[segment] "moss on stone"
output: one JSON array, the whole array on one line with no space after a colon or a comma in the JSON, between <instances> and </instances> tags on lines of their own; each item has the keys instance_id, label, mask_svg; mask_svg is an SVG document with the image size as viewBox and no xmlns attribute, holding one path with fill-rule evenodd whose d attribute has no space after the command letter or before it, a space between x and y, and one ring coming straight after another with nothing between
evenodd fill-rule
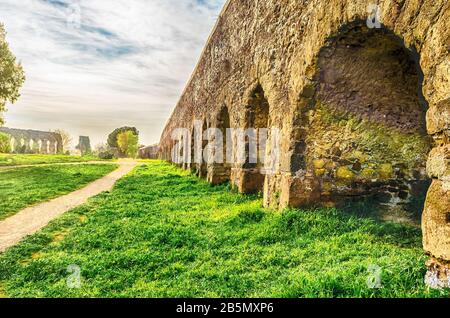
<instances>
[{"instance_id":1,"label":"moss on stone","mask_svg":"<svg viewBox=\"0 0 450 318\"><path fill-rule=\"evenodd\" d=\"M379 177L376 171L374 169L370 168L365 168L361 171L360 176L363 178L371 179Z\"/></svg>"},{"instance_id":2,"label":"moss on stone","mask_svg":"<svg viewBox=\"0 0 450 318\"><path fill-rule=\"evenodd\" d=\"M330 182L323 182L322 186L322 190L325 192L330 192L332 190L333 184Z\"/></svg>"},{"instance_id":3,"label":"moss on stone","mask_svg":"<svg viewBox=\"0 0 450 318\"><path fill-rule=\"evenodd\" d=\"M336 176L338 179L345 180L350 180L354 179L355 175L347 166L341 166L343 167L339 167L336 172Z\"/></svg>"},{"instance_id":4,"label":"moss on stone","mask_svg":"<svg viewBox=\"0 0 450 318\"><path fill-rule=\"evenodd\" d=\"M365 163L369 159L369 155L366 154L361 151L357 150L356 150L351 153L350 157L353 158L357 159L361 164Z\"/></svg>"},{"instance_id":5,"label":"moss on stone","mask_svg":"<svg viewBox=\"0 0 450 318\"><path fill-rule=\"evenodd\" d=\"M320 159L316 160L314 160L313 163L315 169L323 169L325 166L326 162L324 160Z\"/></svg>"},{"instance_id":6,"label":"moss on stone","mask_svg":"<svg viewBox=\"0 0 450 318\"><path fill-rule=\"evenodd\" d=\"M324 148L333 143L340 142L342 151L342 158L352 161L359 160L360 163L389 163L393 164L401 162L409 169L423 165L431 148L431 143L429 137L424 134L418 133L405 133L386 126L363 119L357 118L349 114L344 114L332 109L328 106L322 103L318 102L317 107L311 119L312 125L310 131L310 138L318 145L324 144Z\"/></svg>"},{"instance_id":7,"label":"moss on stone","mask_svg":"<svg viewBox=\"0 0 450 318\"><path fill-rule=\"evenodd\" d=\"M380 178L384 179L388 179L392 178L394 174L394 170L391 164L381 164L379 170L379 172Z\"/></svg>"},{"instance_id":8,"label":"moss on stone","mask_svg":"<svg viewBox=\"0 0 450 318\"><path fill-rule=\"evenodd\" d=\"M315 171L315 175L317 176L321 176L325 175L326 171L326 169L316 169Z\"/></svg>"}]
</instances>

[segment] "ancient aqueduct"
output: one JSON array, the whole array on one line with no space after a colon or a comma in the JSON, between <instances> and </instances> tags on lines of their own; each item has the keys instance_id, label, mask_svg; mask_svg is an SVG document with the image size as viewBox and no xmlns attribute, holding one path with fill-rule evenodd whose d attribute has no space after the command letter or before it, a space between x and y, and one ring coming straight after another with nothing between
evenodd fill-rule
<instances>
[{"instance_id":1,"label":"ancient aqueduct","mask_svg":"<svg viewBox=\"0 0 450 318\"><path fill-rule=\"evenodd\" d=\"M450 277L450 2L446 0L302 0L229 0L223 10L203 52L201 58L162 135L160 146L160 158L170 161L175 142L172 138L172 130L183 127L193 131L194 120L202 120L204 130L210 127L225 129L231 127L278 127L281 131L281 158L276 174L263 176L257 165L199 164L184 164L185 168L191 169L215 184L228 181L242 192L264 191L264 205L274 207L323 205L331 206L344 201L375 194L387 202L399 204L428 191L422 222L425 250L430 255L429 272L444 281ZM369 28L366 23L369 3L379 4L382 28Z\"/></svg>"},{"instance_id":2,"label":"ancient aqueduct","mask_svg":"<svg viewBox=\"0 0 450 318\"><path fill-rule=\"evenodd\" d=\"M62 139L60 135L56 133L41 131L32 130L14 129L4 127L0 127L0 132L5 133L11 136L11 153L22 153L45 154L53 154L62 153L63 149Z\"/></svg>"}]
</instances>

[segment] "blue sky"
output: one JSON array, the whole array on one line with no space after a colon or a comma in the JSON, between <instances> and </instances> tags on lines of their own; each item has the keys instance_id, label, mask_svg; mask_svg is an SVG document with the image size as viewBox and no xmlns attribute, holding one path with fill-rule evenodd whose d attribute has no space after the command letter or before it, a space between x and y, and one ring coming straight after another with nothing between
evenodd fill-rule
<instances>
[{"instance_id":1,"label":"blue sky","mask_svg":"<svg viewBox=\"0 0 450 318\"><path fill-rule=\"evenodd\" d=\"M0 0L0 22L4 23L11 48L25 69L27 80L21 91L22 97L16 104L10 105L5 117L7 127L47 130L62 128L71 133L75 141L79 135L89 135L94 145L106 140L107 133L122 125L135 126L141 131L141 142L148 144L158 142L161 132L196 64L202 49L223 5L226 0L19 0Z\"/></svg>"}]
</instances>

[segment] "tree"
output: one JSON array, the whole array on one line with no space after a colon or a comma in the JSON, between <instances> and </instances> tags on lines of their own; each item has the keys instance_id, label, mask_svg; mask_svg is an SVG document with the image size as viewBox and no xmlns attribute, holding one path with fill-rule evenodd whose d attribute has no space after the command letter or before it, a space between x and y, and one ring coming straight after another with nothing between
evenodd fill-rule
<instances>
[{"instance_id":1,"label":"tree","mask_svg":"<svg viewBox=\"0 0 450 318\"><path fill-rule=\"evenodd\" d=\"M119 134L123 132L130 131L134 133L134 134L138 136L139 135L139 131L134 127L129 127L125 126L125 127L118 128L114 130L111 134L109 134L107 142L108 146L112 148L119 148L118 143L117 144L118 139L117 138Z\"/></svg>"},{"instance_id":2,"label":"tree","mask_svg":"<svg viewBox=\"0 0 450 318\"><path fill-rule=\"evenodd\" d=\"M0 153L10 153L11 151L11 143L10 136L4 133L0 133Z\"/></svg>"},{"instance_id":3,"label":"tree","mask_svg":"<svg viewBox=\"0 0 450 318\"><path fill-rule=\"evenodd\" d=\"M135 132L128 130L130 131L125 131L118 134L117 139L118 149L119 147L120 152L128 156L129 157L135 158L137 154L138 149L139 139L138 135L134 133Z\"/></svg>"},{"instance_id":4,"label":"tree","mask_svg":"<svg viewBox=\"0 0 450 318\"><path fill-rule=\"evenodd\" d=\"M10 50L9 45L6 40L6 32L3 25L0 22L0 114L5 111L6 103L9 102L14 103L20 96L19 90L25 80L25 76L21 64L17 62L15 57ZM3 125L3 120L0 116L0 125Z\"/></svg>"},{"instance_id":5,"label":"tree","mask_svg":"<svg viewBox=\"0 0 450 318\"><path fill-rule=\"evenodd\" d=\"M58 129L54 131L54 132L60 135L62 139L62 142L63 152L67 151L72 141L72 138L68 132L62 129Z\"/></svg>"}]
</instances>

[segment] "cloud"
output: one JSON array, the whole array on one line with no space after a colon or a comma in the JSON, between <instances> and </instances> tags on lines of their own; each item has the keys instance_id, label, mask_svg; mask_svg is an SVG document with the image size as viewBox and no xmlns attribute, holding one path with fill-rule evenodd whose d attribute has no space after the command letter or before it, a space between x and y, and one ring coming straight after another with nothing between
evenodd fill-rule
<instances>
[{"instance_id":1,"label":"cloud","mask_svg":"<svg viewBox=\"0 0 450 318\"><path fill-rule=\"evenodd\" d=\"M27 77L20 100L9 108L6 118L6 125L11 127L47 130L61 128L68 130L73 136L90 135L94 144L105 140L108 133L118 126L133 125L141 131L141 141L148 144L158 141L162 130L196 64L201 51L223 5L225 0L72 0L1 0L0 5L0 22L4 23L8 33L7 38L14 53L23 64Z\"/></svg>"}]
</instances>

